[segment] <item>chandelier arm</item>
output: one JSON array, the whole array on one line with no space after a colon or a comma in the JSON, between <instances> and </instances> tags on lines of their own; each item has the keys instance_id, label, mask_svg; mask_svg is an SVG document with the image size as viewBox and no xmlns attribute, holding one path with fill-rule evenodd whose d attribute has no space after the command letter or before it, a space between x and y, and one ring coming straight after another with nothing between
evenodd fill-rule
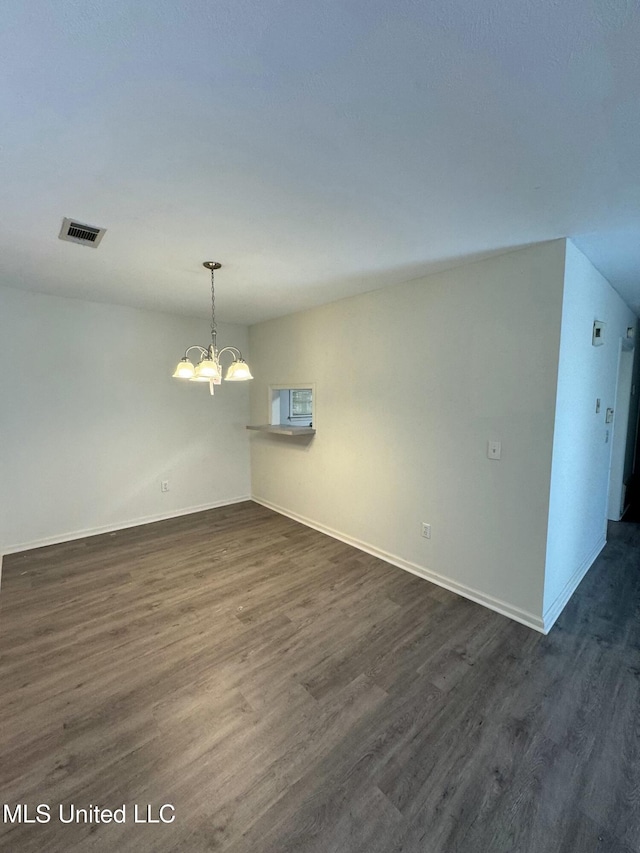
<instances>
[{"instance_id":1,"label":"chandelier arm","mask_svg":"<svg viewBox=\"0 0 640 853\"><path fill-rule=\"evenodd\" d=\"M208 348L205 348L199 345L192 345L185 350L185 358L187 358L188 354L191 350L196 349L200 352L201 355L207 355L209 351Z\"/></svg>"},{"instance_id":2,"label":"chandelier arm","mask_svg":"<svg viewBox=\"0 0 640 853\"><path fill-rule=\"evenodd\" d=\"M242 353L238 348L231 346L226 346L217 353L219 358L223 352L230 351L234 357L234 361L239 361L237 360L243 361Z\"/></svg>"}]
</instances>

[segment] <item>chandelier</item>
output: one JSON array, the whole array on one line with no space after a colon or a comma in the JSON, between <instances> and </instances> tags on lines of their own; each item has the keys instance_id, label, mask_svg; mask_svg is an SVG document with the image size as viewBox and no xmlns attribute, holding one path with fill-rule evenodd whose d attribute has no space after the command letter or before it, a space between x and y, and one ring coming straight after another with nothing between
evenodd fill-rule
<instances>
[{"instance_id":1,"label":"chandelier","mask_svg":"<svg viewBox=\"0 0 640 853\"><path fill-rule=\"evenodd\" d=\"M221 350L217 350L217 332L215 312L215 297L214 272L222 267L219 262L207 261L202 265L211 271L211 344L206 347L195 345L189 346L174 372L172 377L198 382L209 382L210 394L214 395L214 385L221 385L222 375L222 369L220 358L224 353L230 353L233 359L224 377L225 381L245 381L253 378L248 366L238 348L231 346L225 346ZM190 360L189 353L193 350L197 350L200 356L197 366Z\"/></svg>"}]
</instances>

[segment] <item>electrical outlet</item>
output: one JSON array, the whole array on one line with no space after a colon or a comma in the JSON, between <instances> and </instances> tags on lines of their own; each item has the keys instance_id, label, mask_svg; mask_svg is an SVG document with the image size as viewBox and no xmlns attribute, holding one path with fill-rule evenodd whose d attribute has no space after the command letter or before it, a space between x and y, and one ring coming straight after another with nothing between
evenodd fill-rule
<instances>
[{"instance_id":1,"label":"electrical outlet","mask_svg":"<svg viewBox=\"0 0 640 853\"><path fill-rule=\"evenodd\" d=\"M427 523L423 522L421 526L421 533L422 537L429 539L431 538L431 525Z\"/></svg>"},{"instance_id":2,"label":"electrical outlet","mask_svg":"<svg viewBox=\"0 0 640 853\"><path fill-rule=\"evenodd\" d=\"M161 492L168 492L169 490L169 482L168 480L164 480L162 481L161 482Z\"/></svg>"}]
</instances>

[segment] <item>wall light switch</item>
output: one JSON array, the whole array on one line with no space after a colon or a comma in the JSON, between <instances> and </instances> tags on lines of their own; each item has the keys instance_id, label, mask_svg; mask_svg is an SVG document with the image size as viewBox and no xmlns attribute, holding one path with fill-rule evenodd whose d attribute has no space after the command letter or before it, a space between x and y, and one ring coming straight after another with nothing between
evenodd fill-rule
<instances>
[{"instance_id":1,"label":"wall light switch","mask_svg":"<svg viewBox=\"0 0 640 853\"><path fill-rule=\"evenodd\" d=\"M607 408L605 418L605 423L612 423L613 421L614 412L613 408Z\"/></svg>"},{"instance_id":2,"label":"wall light switch","mask_svg":"<svg viewBox=\"0 0 640 853\"><path fill-rule=\"evenodd\" d=\"M487 447L487 458L494 460L501 460L501 441L493 441L489 440Z\"/></svg>"},{"instance_id":3,"label":"wall light switch","mask_svg":"<svg viewBox=\"0 0 640 853\"><path fill-rule=\"evenodd\" d=\"M600 346L604 344L605 323L601 321L594 321L593 325L592 338L592 342L593 346Z\"/></svg>"}]
</instances>

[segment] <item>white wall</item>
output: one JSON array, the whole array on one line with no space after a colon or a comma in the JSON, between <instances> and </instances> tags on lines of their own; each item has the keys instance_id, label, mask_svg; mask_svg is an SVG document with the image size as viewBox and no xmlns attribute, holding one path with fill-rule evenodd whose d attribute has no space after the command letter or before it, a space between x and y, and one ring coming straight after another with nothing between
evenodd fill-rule
<instances>
[{"instance_id":1,"label":"white wall","mask_svg":"<svg viewBox=\"0 0 640 853\"><path fill-rule=\"evenodd\" d=\"M549 493L564 262L564 240L543 244L251 327L250 343L255 380L252 386L252 423L269 422L269 384L315 384L314 421L318 433L311 441L253 433L251 443L253 495L258 500L541 629ZM489 439L502 440L502 461L488 461L485 448ZM432 524L432 540L420 537L421 521Z\"/></svg>"},{"instance_id":2,"label":"white wall","mask_svg":"<svg viewBox=\"0 0 640 853\"><path fill-rule=\"evenodd\" d=\"M567 240L555 426L544 600L545 623L550 626L605 543L611 442L605 439L612 426L604 424L607 407L615 408L616 384L620 338L626 335L626 327L636 325L636 317L605 279L573 244ZM604 345L592 347L592 327L595 320L606 322ZM600 414L595 412L597 398L601 399Z\"/></svg>"},{"instance_id":3,"label":"white wall","mask_svg":"<svg viewBox=\"0 0 640 853\"><path fill-rule=\"evenodd\" d=\"M246 383L224 383L211 398L206 385L172 380L171 373L188 344L209 340L208 322L139 310L0 288L0 553L235 501L250 494L249 457L246 430L249 390ZM219 344L232 343L246 349L246 328L222 326L219 331ZM170 492L160 493L160 480L170 480Z\"/></svg>"}]
</instances>

